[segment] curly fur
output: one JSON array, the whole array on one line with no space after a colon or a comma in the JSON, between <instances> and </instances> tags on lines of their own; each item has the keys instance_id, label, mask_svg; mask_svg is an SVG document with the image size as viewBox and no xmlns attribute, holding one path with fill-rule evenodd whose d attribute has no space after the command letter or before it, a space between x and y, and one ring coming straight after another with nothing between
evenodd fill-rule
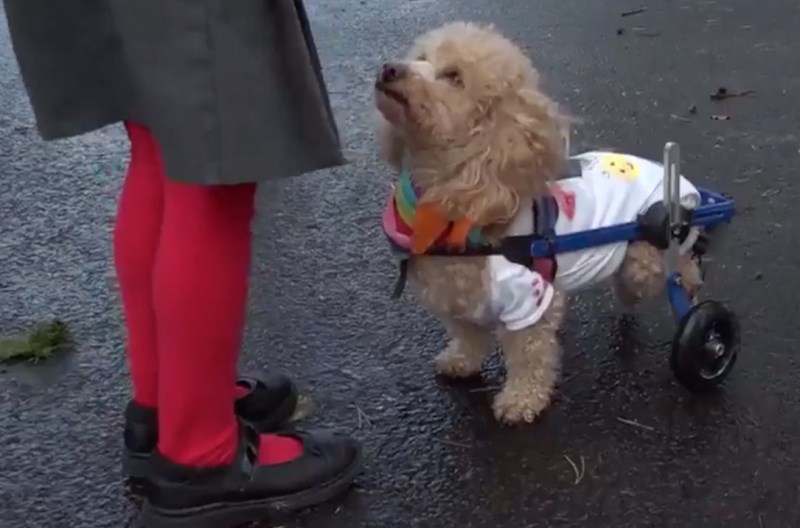
<instances>
[{"instance_id":1,"label":"curly fur","mask_svg":"<svg viewBox=\"0 0 800 528\"><path fill-rule=\"evenodd\" d=\"M481 226L490 239L501 239L523 200L534 200L545 191L547 182L555 178L565 162L563 132L569 120L539 88L538 73L520 49L493 28L457 21L423 34L414 44L406 57L389 65L402 73L388 83L377 80L376 91L382 157L395 168L405 165L411 170L413 182L424 191L421 201L438 202L451 220L467 218ZM489 302L489 278L485 257L441 257L423 256L410 259L409 283L419 300L447 326L450 342L435 360L439 373L456 378L480 374L484 356L491 351L492 330L470 323L470 316ZM505 359L508 374L503 388L494 398L495 417L507 423L531 422L548 406L559 374L560 352L556 334L565 313L565 298L558 292L546 314L537 324L518 332L499 328L497 334ZM617 294L629 306L664 285L659 253L635 244L615 280Z\"/></svg>"}]
</instances>

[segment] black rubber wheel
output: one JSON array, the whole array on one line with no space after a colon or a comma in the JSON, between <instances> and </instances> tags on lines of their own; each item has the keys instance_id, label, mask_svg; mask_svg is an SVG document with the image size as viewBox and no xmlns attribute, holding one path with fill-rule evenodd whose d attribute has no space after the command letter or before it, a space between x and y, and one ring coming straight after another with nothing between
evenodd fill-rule
<instances>
[{"instance_id":1,"label":"black rubber wheel","mask_svg":"<svg viewBox=\"0 0 800 528\"><path fill-rule=\"evenodd\" d=\"M707 392L715 388L725 379L732 369L737 359L740 338L738 321L735 315L721 304L715 301L706 301L694 306L681 320L672 343L671 366L678 381L691 391L698 393Z\"/></svg>"}]
</instances>

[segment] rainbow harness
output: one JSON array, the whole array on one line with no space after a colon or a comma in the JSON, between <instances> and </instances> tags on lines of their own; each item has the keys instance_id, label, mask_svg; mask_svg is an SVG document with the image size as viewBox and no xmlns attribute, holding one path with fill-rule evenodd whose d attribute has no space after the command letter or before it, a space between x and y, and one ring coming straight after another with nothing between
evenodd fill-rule
<instances>
[{"instance_id":1,"label":"rainbow harness","mask_svg":"<svg viewBox=\"0 0 800 528\"><path fill-rule=\"evenodd\" d=\"M534 224L531 235L509 236L504 238L499 245L490 245L484 241L481 227L466 219L453 222L447 219L435 203L420 203L421 191L412 183L409 169L403 169L383 213L383 229L399 262L399 275L392 297L397 298L401 295L406 282L408 261L412 255L447 256L475 256L504 255L509 261L534 269L548 282L555 280L556 262L554 254L546 258L531 258L531 244L543 237L555 240L555 225L560 211L554 196L546 196L534 202Z\"/></svg>"},{"instance_id":2,"label":"rainbow harness","mask_svg":"<svg viewBox=\"0 0 800 528\"><path fill-rule=\"evenodd\" d=\"M452 222L446 218L436 204L430 203L419 203L418 195L421 194L411 181L410 171L406 169L401 172L400 178L393 194L393 201L399 231L410 237L410 245L409 249L412 254L423 254L433 246L442 245L457 248L480 244L482 239L481 228L468 220Z\"/></svg>"}]
</instances>

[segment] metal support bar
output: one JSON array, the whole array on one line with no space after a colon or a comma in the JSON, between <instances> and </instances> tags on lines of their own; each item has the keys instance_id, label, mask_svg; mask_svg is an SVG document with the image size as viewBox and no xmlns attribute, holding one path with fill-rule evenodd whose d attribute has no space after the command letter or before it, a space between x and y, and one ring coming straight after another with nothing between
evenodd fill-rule
<instances>
[{"instance_id":1,"label":"metal support bar","mask_svg":"<svg viewBox=\"0 0 800 528\"><path fill-rule=\"evenodd\" d=\"M664 162L663 201L669 213L670 234L675 233L680 221L680 150L678 144L673 142L668 142L664 149ZM678 270L679 248L679 241L671 235L669 246L665 253L665 263L667 276Z\"/></svg>"},{"instance_id":2,"label":"metal support bar","mask_svg":"<svg viewBox=\"0 0 800 528\"><path fill-rule=\"evenodd\" d=\"M569 253L607 244L639 240L639 226L637 222L627 223L570 234L557 236L552 242L545 239L535 240L531 246L531 257L548 257L554 254ZM730 199L709 190L700 188L703 205L694 210L690 223L693 226L709 228L730 222L736 213L735 203Z\"/></svg>"}]
</instances>

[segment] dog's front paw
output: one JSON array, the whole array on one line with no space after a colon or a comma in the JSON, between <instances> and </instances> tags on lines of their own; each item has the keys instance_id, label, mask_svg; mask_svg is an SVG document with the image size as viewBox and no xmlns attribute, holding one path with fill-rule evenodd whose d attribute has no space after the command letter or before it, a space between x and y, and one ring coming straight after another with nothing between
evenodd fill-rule
<instances>
[{"instance_id":1,"label":"dog's front paw","mask_svg":"<svg viewBox=\"0 0 800 528\"><path fill-rule=\"evenodd\" d=\"M510 425L521 423L532 423L548 406L550 402L550 394L527 387L522 388L507 386L494 397L493 409L496 419Z\"/></svg>"},{"instance_id":2,"label":"dog's front paw","mask_svg":"<svg viewBox=\"0 0 800 528\"><path fill-rule=\"evenodd\" d=\"M480 374L484 355L482 351L468 345L457 339L451 340L446 349L439 354L435 359L436 367L438 374L449 377L456 378L467 378Z\"/></svg>"}]
</instances>

